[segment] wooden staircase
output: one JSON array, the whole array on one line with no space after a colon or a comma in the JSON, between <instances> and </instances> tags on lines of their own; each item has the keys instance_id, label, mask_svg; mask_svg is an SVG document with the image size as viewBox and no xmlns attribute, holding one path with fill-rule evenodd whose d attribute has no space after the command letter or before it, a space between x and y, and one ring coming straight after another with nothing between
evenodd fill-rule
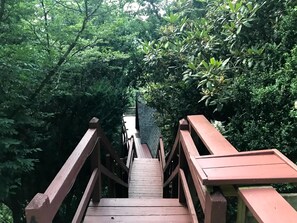
<instances>
[{"instance_id":1,"label":"wooden staircase","mask_svg":"<svg viewBox=\"0 0 297 223\"><path fill-rule=\"evenodd\" d=\"M129 180L128 197L131 198L163 198L163 186L161 169L160 168L160 164L158 159L147 159L135 158L132 165L130 172Z\"/></svg>"},{"instance_id":2,"label":"wooden staircase","mask_svg":"<svg viewBox=\"0 0 297 223\"><path fill-rule=\"evenodd\" d=\"M71 223L138 222L182 223L187 222L198 223L198 220L192 197L198 198L204 216L203 223L226 223L227 205L226 196L238 198L237 217L237 223L246 223L246 213L249 208L256 221L263 223L296 223L297 212L273 187L269 187L271 177L262 178L267 182L265 187L259 187L253 174L250 181L242 177L242 172L236 172L236 176L228 177L235 171L221 172L226 168L234 167L235 163L240 167L242 159L247 153L239 153L207 120L203 115L187 116L187 120L180 120L179 127L174 145L166 156L162 139L160 139L156 158L152 158L147 146L141 143L139 132L133 128L134 123L123 127L123 153L126 152L122 159L112 147L100 126L98 118L93 118L90 122L90 127L45 192L36 194L26 208L26 217L27 223L52 223L54 218L67 194L71 189L79 172L89 156L91 163L91 176ZM275 177L273 182L297 182L297 166L281 154L273 150L279 157L289 170L283 173L289 173L289 177ZM256 164L266 164L262 151ZM231 157L239 157L231 166L228 162ZM250 187L241 186L242 182L253 185ZM246 159L252 162L255 164L255 159ZM208 177L215 173L215 178ZM102 198L103 194L110 197ZM221 180L228 180L227 184ZM101 180L104 174L105 179ZM246 170L248 165L244 165ZM220 171L215 170L220 167Z\"/></svg>"},{"instance_id":3,"label":"wooden staircase","mask_svg":"<svg viewBox=\"0 0 297 223\"><path fill-rule=\"evenodd\" d=\"M188 223L192 222L188 209L178 201L180 199L163 199L163 179L159 160L151 158L134 158L130 171L129 177L128 198L102 198L99 203L90 203L84 219L84 223L107 222L124 222L135 223L142 222L147 223L151 222L174 223Z\"/></svg>"}]
</instances>

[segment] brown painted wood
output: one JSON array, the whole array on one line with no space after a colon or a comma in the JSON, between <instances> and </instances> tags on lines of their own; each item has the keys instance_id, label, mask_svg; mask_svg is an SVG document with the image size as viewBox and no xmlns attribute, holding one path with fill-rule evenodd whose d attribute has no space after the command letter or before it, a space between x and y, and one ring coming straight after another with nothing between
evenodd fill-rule
<instances>
[{"instance_id":1,"label":"brown painted wood","mask_svg":"<svg viewBox=\"0 0 297 223\"><path fill-rule=\"evenodd\" d=\"M95 146L92 153L91 154L91 165L92 171L97 170L98 172L97 178L94 186L92 189L92 197L93 201L98 202L100 202L99 201L101 197L101 161L100 156L101 158L100 145L100 139L98 138L96 142Z\"/></svg>"},{"instance_id":2,"label":"brown painted wood","mask_svg":"<svg viewBox=\"0 0 297 223\"><path fill-rule=\"evenodd\" d=\"M52 221L52 216L56 213L52 213L51 207L50 206L50 202L48 196L44 194L39 193L37 194L36 194L32 200L27 206L25 210L26 216L26 222L36 222L51 223Z\"/></svg>"},{"instance_id":3,"label":"brown painted wood","mask_svg":"<svg viewBox=\"0 0 297 223\"><path fill-rule=\"evenodd\" d=\"M297 165L294 163L284 155L278 150L276 149L272 149L277 156L279 157L288 165L293 169L297 171Z\"/></svg>"},{"instance_id":4,"label":"brown painted wood","mask_svg":"<svg viewBox=\"0 0 297 223\"><path fill-rule=\"evenodd\" d=\"M186 157L194 156L195 157L200 157L200 155L191 136L189 132L190 131L181 130L180 133L180 139L182 147L184 151Z\"/></svg>"},{"instance_id":5,"label":"brown painted wood","mask_svg":"<svg viewBox=\"0 0 297 223\"><path fill-rule=\"evenodd\" d=\"M221 193L217 192L216 192L212 194L208 193L206 194L205 207L205 218L204 222L207 223L224 223L226 222L227 202L223 195Z\"/></svg>"},{"instance_id":6,"label":"brown painted wood","mask_svg":"<svg viewBox=\"0 0 297 223\"><path fill-rule=\"evenodd\" d=\"M193 163L192 159L199 156L199 154L197 150L193 140L189 132L187 131L180 131L180 139L181 145L185 155L190 171L195 187L201 206L205 213L205 202L206 198L207 190L206 186L202 185L202 183L197 173L197 171Z\"/></svg>"},{"instance_id":7,"label":"brown painted wood","mask_svg":"<svg viewBox=\"0 0 297 223\"><path fill-rule=\"evenodd\" d=\"M88 157L96 147L98 140L98 119L94 118L90 121L90 127L87 131L74 150L45 192L44 194L37 194L31 201L26 208L26 218L31 220L34 219L39 222L51 222L63 201L66 196L71 189L80 170ZM31 208L35 208L34 210Z\"/></svg>"},{"instance_id":8,"label":"brown painted wood","mask_svg":"<svg viewBox=\"0 0 297 223\"><path fill-rule=\"evenodd\" d=\"M62 203L62 202L72 187L77 176L85 161L93 149L97 138L97 133L95 129L89 129L74 150L54 179L45 192L45 193L49 198L51 206L51 211L52 215L51 217L53 218Z\"/></svg>"},{"instance_id":9,"label":"brown painted wood","mask_svg":"<svg viewBox=\"0 0 297 223\"><path fill-rule=\"evenodd\" d=\"M132 216L145 216L154 215L158 216L163 215L185 215L189 213L186 207L161 207L163 208L157 207L147 207L149 206L143 207L128 207L122 206L124 207L89 207L86 214L88 216L121 216L125 215Z\"/></svg>"},{"instance_id":10,"label":"brown painted wood","mask_svg":"<svg viewBox=\"0 0 297 223\"><path fill-rule=\"evenodd\" d=\"M160 136L159 142L160 150L160 161L162 169L162 170L164 169L166 164L165 161L165 153L163 140Z\"/></svg>"},{"instance_id":11,"label":"brown painted wood","mask_svg":"<svg viewBox=\"0 0 297 223\"><path fill-rule=\"evenodd\" d=\"M178 202L178 199L169 199L155 198L145 199L125 198L105 199L101 199L100 203L90 203L89 207L84 220L84 223L107 222L124 222L128 223L139 222L152 222L167 223L171 222L176 223L188 223L192 222L191 217L186 207L185 207Z\"/></svg>"},{"instance_id":12,"label":"brown painted wood","mask_svg":"<svg viewBox=\"0 0 297 223\"><path fill-rule=\"evenodd\" d=\"M280 153L276 153L275 150L262 150L264 151L242 152L237 154L222 156L196 157L193 161L197 171L196 171L204 185L212 185L235 184L260 184L264 183L268 184L273 183L297 182L297 172L292 163L288 164L285 160L279 157Z\"/></svg>"},{"instance_id":13,"label":"brown painted wood","mask_svg":"<svg viewBox=\"0 0 297 223\"><path fill-rule=\"evenodd\" d=\"M72 222L73 223L80 223L82 220L84 216L84 214L86 210L94 188L96 184L96 182L98 178L99 173L98 169L95 169L92 174L90 178L84 193L77 209L73 219Z\"/></svg>"},{"instance_id":14,"label":"brown painted wood","mask_svg":"<svg viewBox=\"0 0 297 223\"><path fill-rule=\"evenodd\" d=\"M129 175L129 184L128 193L129 198L142 198L140 197L146 198L157 197L161 198L163 196L162 175L158 159L144 159L136 158L132 165L131 171Z\"/></svg>"},{"instance_id":15,"label":"brown painted wood","mask_svg":"<svg viewBox=\"0 0 297 223\"><path fill-rule=\"evenodd\" d=\"M137 157L142 158L146 158L151 159L152 157L150 150L147 144L141 144L141 155Z\"/></svg>"},{"instance_id":16,"label":"brown painted wood","mask_svg":"<svg viewBox=\"0 0 297 223\"><path fill-rule=\"evenodd\" d=\"M217 192L215 194L211 194L203 184L202 186L202 182L197 173L197 169L193 161L195 161L195 157L200 157L189 131L181 130L180 133L180 139L181 143L191 174L201 206L204 211L205 217L205 223L218 223L216 222L225 223L226 221L226 213L227 201L221 193Z\"/></svg>"},{"instance_id":17,"label":"brown painted wood","mask_svg":"<svg viewBox=\"0 0 297 223\"><path fill-rule=\"evenodd\" d=\"M179 169L179 174L183 191L187 205L192 221L192 223L198 223L198 220L195 209L191 195L187 182L185 174L183 170L181 169Z\"/></svg>"},{"instance_id":18,"label":"brown painted wood","mask_svg":"<svg viewBox=\"0 0 297 223\"><path fill-rule=\"evenodd\" d=\"M134 138L133 135L130 139L129 141L128 139L128 155L126 163L127 168L130 168L131 162L132 164L133 154L133 150L135 147L134 142Z\"/></svg>"},{"instance_id":19,"label":"brown painted wood","mask_svg":"<svg viewBox=\"0 0 297 223\"><path fill-rule=\"evenodd\" d=\"M114 222L127 223L155 223L191 223L191 218L187 215L166 215L162 216L86 216L84 223L110 223Z\"/></svg>"},{"instance_id":20,"label":"brown painted wood","mask_svg":"<svg viewBox=\"0 0 297 223\"><path fill-rule=\"evenodd\" d=\"M241 198L247 206L259 223L278 223L282 222L287 223L297 223L297 213L295 209L273 188L239 188L239 194Z\"/></svg>"},{"instance_id":21,"label":"brown painted wood","mask_svg":"<svg viewBox=\"0 0 297 223\"><path fill-rule=\"evenodd\" d=\"M148 207L146 206L153 207L165 207L169 206L174 207L183 207L183 205L177 200L179 199L165 198L162 199L158 198L154 198L143 200L145 199L131 198L101 198L100 203L96 203L90 202L89 206L102 206L115 207L124 206L129 207L127 206L138 207L143 206Z\"/></svg>"},{"instance_id":22,"label":"brown painted wood","mask_svg":"<svg viewBox=\"0 0 297 223\"><path fill-rule=\"evenodd\" d=\"M215 127L202 115L194 115L192 116L188 116L188 120L191 127L197 134L211 154L213 154L217 155L224 154L223 155L236 153L238 152L224 137L219 131L215 129Z\"/></svg>"},{"instance_id":23,"label":"brown painted wood","mask_svg":"<svg viewBox=\"0 0 297 223\"><path fill-rule=\"evenodd\" d=\"M211 157L207 158L201 157L198 158L199 165L204 169L220 168L231 167L245 166L249 166L253 165L254 166L271 164L284 164L283 160L273 154L269 154L267 155L254 155L249 157L245 156L223 157L217 157L213 158Z\"/></svg>"}]
</instances>

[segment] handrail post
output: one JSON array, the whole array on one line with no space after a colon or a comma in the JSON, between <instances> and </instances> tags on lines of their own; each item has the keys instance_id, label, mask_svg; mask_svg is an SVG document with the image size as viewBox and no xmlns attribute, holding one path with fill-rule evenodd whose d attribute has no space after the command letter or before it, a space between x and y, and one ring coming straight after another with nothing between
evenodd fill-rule
<instances>
[{"instance_id":1,"label":"handrail post","mask_svg":"<svg viewBox=\"0 0 297 223\"><path fill-rule=\"evenodd\" d=\"M28 205L25 210L26 214L26 222L29 223L51 223L52 221L50 214L51 214L50 207L50 202L48 196L45 194L39 193L35 195L35 196L32 200Z\"/></svg>"},{"instance_id":2,"label":"handrail post","mask_svg":"<svg viewBox=\"0 0 297 223\"><path fill-rule=\"evenodd\" d=\"M183 150L181 145L179 142L179 164L178 164L180 169L181 169L185 172L186 176L188 172L187 164L187 161ZM181 178L180 173L178 176L178 194L179 202L185 204L186 202L186 200L183 188L182 189ZM188 122L184 119L183 119L179 121L179 129L178 134L180 134L180 130L188 130L189 128Z\"/></svg>"},{"instance_id":3,"label":"handrail post","mask_svg":"<svg viewBox=\"0 0 297 223\"><path fill-rule=\"evenodd\" d=\"M206 195L205 208L205 223L218 223L216 222L225 223L226 221L227 202L224 196L219 192L214 192L216 193L210 194L209 191Z\"/></svg>"},{"instance_id":4,"label":"handrail post","mask_svg":"<svg viewBox=\"0 0 297 223\"><path fill-rule=\"evenodd\" d=\"M97 129L97 139L98 139L94 149L91 155L91 167L92 171L97 168L98 168L98 177L96 181L94 189L92 193L92 201L96 203L97 203L100 201L101 195L101 168L100 149L100 144L99 127L100 129L99 119L98 119L94 117L94 118L91 119L89 123L89 128L92 129Z\"/></svg>"}]
</instances>

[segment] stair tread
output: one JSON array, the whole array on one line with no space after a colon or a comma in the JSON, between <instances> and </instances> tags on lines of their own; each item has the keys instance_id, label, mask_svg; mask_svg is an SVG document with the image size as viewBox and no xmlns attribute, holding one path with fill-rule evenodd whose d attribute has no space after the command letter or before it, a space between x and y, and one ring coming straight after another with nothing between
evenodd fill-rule
<instances>
[{"instance_id":1,"label":"stair tread","mask_svg":"<svg viewBox=\"0 0 297 223\"><path fill-rule=\"evenodd\" d=\"M163 188L162 175L160 165L158 159L134 159L129 176L129 183L128 194L129 198L149 198L158 197L163 198Z\"/></svg>"},{"instance_id":2,"label":"stair tread","mask_svg":"<svg viewBox=\"0 0 297 223\"><path fill-rule=\"evenodd\" d=\"M124 198L105 198L101 199L99 203L94 203L90 202L84 221L84 223L107 222L146 222L144 223L153 222L160 222L168 223L166 222L180 223L191 222L191 218L187 208L180 204L178 199L170 199L154 198L146 199Z\"/></svg>"},{"instance_id":3,"label":"stair tread","mask_svg":"<svg viewBox=\"0 0 297 223\"><path fill-rule=\"evenodd\" d=\"M142 199L122 198L102 198L99 203L96 203L90 202L90 206L159 206L175 206L182 207L183 205L179 203L179 200L174 198L166 198L146 199Z\"/></svg>"},{"instance_id":4,"label":"stair tread","mask_svg":"<svg viewBox=\"0 0 297 223\"><path fill-rule=\"evenodd\" d=\"M110 216L108 215L115 216L150 216L171 215L178 215L182 214L183 215L188 214L188 212L187 208L183 207L151 207L147 206L143 207L127 207L123 206L121 207L89 207L87 211L86 215L97 216Z\"/></svg>"},{"instance_id":5,"label":"stair tread","mask_svg":"<svg viewBox=\"0 0 297 223\"><path fill-rule=\"evenodd\" d=\"M151 222L158 223L192 223L191 219L189 215L173 215L171 216L165 215L163 216L86 216L84 220L84 223L99 223L97 222L104 223L117 223L115 222L124 223L140 223L138 222L145 223L153 223Z\"/></svg>"}]
</instances>

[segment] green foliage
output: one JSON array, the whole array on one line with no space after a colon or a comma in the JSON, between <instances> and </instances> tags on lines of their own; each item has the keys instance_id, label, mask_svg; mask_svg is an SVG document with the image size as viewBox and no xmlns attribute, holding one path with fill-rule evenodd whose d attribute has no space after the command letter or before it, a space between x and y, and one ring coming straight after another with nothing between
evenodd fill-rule
<instances>
[{"instance_id":1,"label":"green foliage","mask_svg":"<svg viewBox=\"0 0 297 223\"><path fill-rule=\"evenodd\" d=\"M128 101L127 88L131 83L135 86L135 80L142 67L140 63L142 54L137 50L142 39L151 38L155 35L154 31L150 32L158 23L157 15L151 15L145 21L140 19L137 14L130 14L124 10L126 0L119 3L108 1L86 0L68 1L62 0L56 1L44 0L22 1L0 1L0 68L1 72L0 83L0 177L0 202L7 204L12 211L15 223L24 221L23 211L27 203L38 192L43 192L67 158L87 128L89 119L94 116L100 118L101 124L115 146L120 142L119 130L122 115ZM69 223L74 206L83 190L83 183L75 188L76 195L70 194L57 218ZM150 7L143 9L142 13L147 13L157 4L152 3ZM81 182L86 182L82 176ZM67 216L63 210L67 211Z\"/></svg>"},{"instance_id":2,"label":"green foliage","mask_svg":"<svg viewBox=\"0 0 297 223\"><path fill-rule=\"evenodd\" d=\"M11 210L9 210L9 208L5 205L2 203L0 203L0 216L1 222L6 223L12 223L13 221Z\"/></svg>"},{"instance_id":3,"label":"green foliage","mask_svg":"<svg viewBox=\"0 0 297 223\"><path fill-rule=\"evenodd\" d=\"M160 29L160 38L143 44L144 60L146 67L142 76L142 87L148 103L160 112L158 119L164 134L170 142L174 133L170 132L164 127L172 123L177 123L178 119L189 114L197 114L201 113L212 119L224 121L226 133L231 142L240 150L247 150L269 148L277 148L295 162L297 161L296 126L296 54L296 1L253 1L239 0L235 1L211 0L206 1L202 0L190 1L182 0L173 2L164 18L166 22Z\"/></svg>"}]
</instances>

